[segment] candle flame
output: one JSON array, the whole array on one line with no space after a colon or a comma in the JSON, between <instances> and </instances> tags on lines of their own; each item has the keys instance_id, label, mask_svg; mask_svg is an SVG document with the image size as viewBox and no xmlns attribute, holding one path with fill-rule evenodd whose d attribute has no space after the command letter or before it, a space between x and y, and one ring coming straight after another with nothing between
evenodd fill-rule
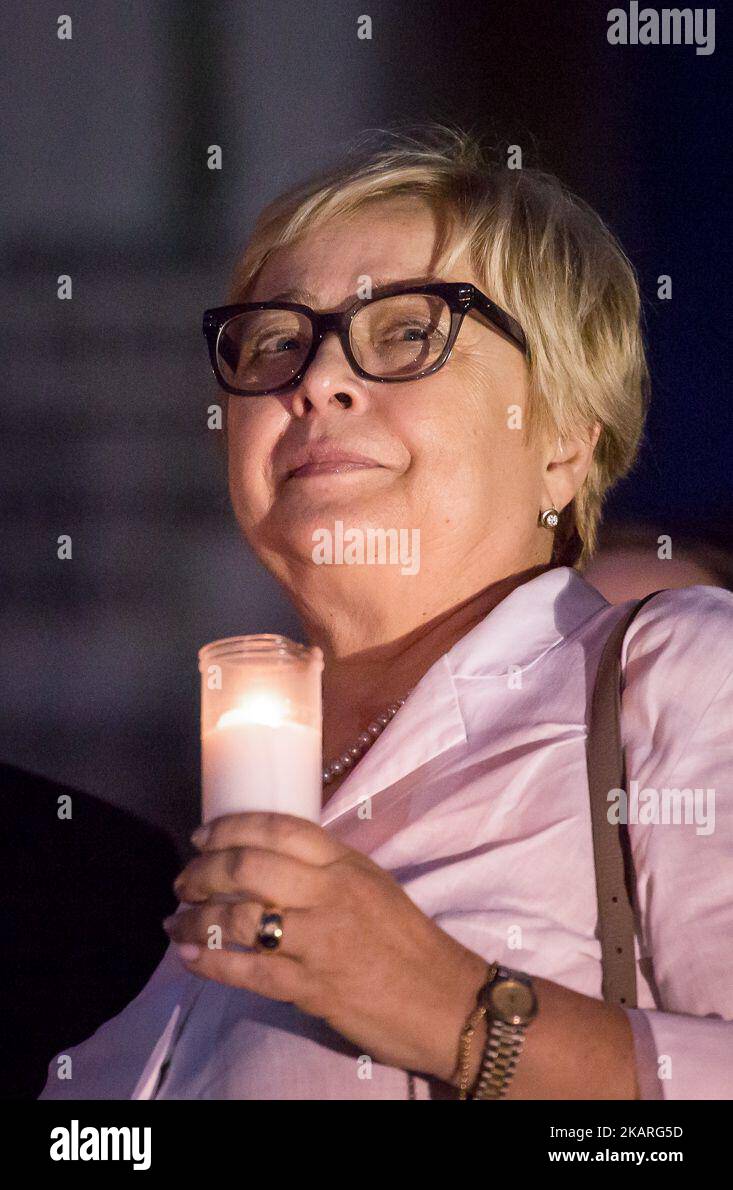
<instances>
[{"instance_id":1,"label":"candle flame","mask_svg":"<svg viewBox=\"0 0 733 1190\"><path fill-rule=\"evenodd\" d=\"M215 730L224 729L234 726L245 724L257 724L273 727L278 727L289 721L286 703L276 695L268 692L263 692L249 696L242 704L232 708L221 715L217 721Z\"/></svg>"}]
</instances>

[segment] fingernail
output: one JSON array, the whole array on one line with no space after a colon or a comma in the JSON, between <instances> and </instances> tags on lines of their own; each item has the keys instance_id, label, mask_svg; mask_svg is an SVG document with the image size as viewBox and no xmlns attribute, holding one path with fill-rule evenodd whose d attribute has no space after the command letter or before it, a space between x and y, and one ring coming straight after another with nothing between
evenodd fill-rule
<instances>
[{"instance_id":1,"label":"fingernail","mask_svg":"<svg viewBox=\"0 0 733 1190\"><path fill-rule=\"evenodd\" d=\"M202 825L195 830L190 837L191 842L196 846L201 847L206 843L210 833L210 826Z\"/></svg>"},{"instance_id":2,"label":"fingernail","mask_svg":"<svg viewBox=\"0 0 733 1190\"><path fill-rule=\"evenodd\" d=\"M197 959L200 953L200 947L194 944L186 943L177 946L177 952L182 961L189 962Z\"/></svg>"}]
</instances>

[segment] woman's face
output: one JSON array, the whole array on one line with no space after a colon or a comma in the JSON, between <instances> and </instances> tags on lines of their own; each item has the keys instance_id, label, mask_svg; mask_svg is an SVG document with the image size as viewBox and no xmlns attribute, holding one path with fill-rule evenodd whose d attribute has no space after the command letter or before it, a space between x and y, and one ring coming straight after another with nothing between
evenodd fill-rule
<instances>
[{"instance_id":1,"label":"woman's face","mask_svg":"<svg viewBox=\"0 0 733 1190\"><path fill-rule=\"evenodd\" d=\"M550 534L536 526L542 499L543 462L540 446L527 446L516 407L526 414L527 379L523 353L471 314L465 318L449 361L436 373L413 382L379 383L360 378L351 371L336 335L327 335L299 387L284 394L251 398L229 397L228 418L230 491L238 522L255 551L276 574L285 575L294 563L311 558L315 531L332 528L338 519L346 529L419 529L422 566L433 560L437 568L466 565L487 550L504 573L550 559ZM447 271L436 269L435 244L438 227L431 209L419 200L400 198L374 204L346 221L334 221L275 253L263 268L247 300L267 300L295 290L311 293L313 307L325 310L348 307L369 277L373 285L420 280L437 272L441 280L479 283L464 259ZM367 457L373 465L289 475L301 449L316 441Z\"/></svg>"}]
</instances>

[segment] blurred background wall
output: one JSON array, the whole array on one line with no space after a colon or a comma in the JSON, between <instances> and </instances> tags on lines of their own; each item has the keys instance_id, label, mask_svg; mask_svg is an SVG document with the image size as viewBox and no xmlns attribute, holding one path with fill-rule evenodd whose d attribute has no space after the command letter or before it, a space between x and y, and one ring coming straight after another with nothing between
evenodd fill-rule
<instances>
[{"instance_id":1,"label":"blurred background wall","mask_svg":"<svg viewBox=\"0 0 733 1190\"><path fill-rule=\"evenodd\" d=\"M654 402L641 464L610 501L611 517L650 520L667 532L702 528L726 542L732 503L729 396L724 380L724 343L731 313L720 253L729 233L724 197L722 102L729 27L719 6L716 53L696 56L693 46L610 46L606 38L608 5L595 0L458 2L418 0L77 0L70 9L42 0L28 0L5 19L2 129L2 337L3 347L0 665L3 694L0 758L95 792L168 828L181 841L198 819L197 648L210 639L239 632L299 630L277 590L241 544L227 502L221 459L205 415L217 395L199 327L202 309L222 302L229 271L261 205L303 175L334 160L356 132L400 120L447 119L523 149L525 162L553 170L598 210L620 237L641 276L654 381ZM61 10L74 21L71 41L56 37ZM211 144L223 148L222 171L206 168ZM72 301L56 297L61 274L72 278ZM61 534L72 536L72 559L56 557ZM672 277L672 300L656 296L661 274ZM372 17L372 39L358 37L358 18Z\"/></svg>"}]
</instances>

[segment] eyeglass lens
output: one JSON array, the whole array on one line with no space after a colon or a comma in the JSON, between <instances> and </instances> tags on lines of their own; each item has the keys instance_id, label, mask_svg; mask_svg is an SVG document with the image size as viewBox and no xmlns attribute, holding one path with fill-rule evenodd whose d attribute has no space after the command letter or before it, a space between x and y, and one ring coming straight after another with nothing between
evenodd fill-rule
<instances>
[{"instance_id":1,"label":"eyeglass lens","mask_svg":"<svg viewBox=\"0 0 733 1190\"><path fill-rule=\"evenodd\" d=\"M451 311L444 299L434 294L397 294L375 300L360 308L351 321L349 343L356 361L366 372L384 379L406 377L420 372L437 362L450 335ZM217 347L218 364L223 377L231 386L247 391L276 389L286 384L300 369L312 345L312 327L309 318L299 312L277 308L244 312L230 319L220 331Z\"/></svg>"}]
</instances>

